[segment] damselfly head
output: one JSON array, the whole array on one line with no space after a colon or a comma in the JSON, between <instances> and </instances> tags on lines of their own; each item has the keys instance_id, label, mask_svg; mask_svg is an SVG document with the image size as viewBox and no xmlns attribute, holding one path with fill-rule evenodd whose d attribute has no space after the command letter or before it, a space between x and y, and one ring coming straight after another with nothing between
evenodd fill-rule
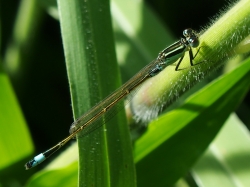
<instances>
[{"instance_id":1,"label":"damselfly head","mask_svg":"<svg viewBox=\"0 0 250 187\"><path fill-rule=\"evenodd\" d=\"M186 40L190 46L194 48L199 46L199 40L198 35L193 29L189 28L187 30L186 28L183 32L183 34L186 38Z\"/></svg>"},{"instance_id":2,"label":"damselfly head","mask_svg":"<svg viewBox=\"0 0 250 187\"><path fill-rule=\"evenodd\" d=\"M190 46L194 48L198 47L199 45L199 41L198 37L189 37L187 40Z\"/></svg>"}]
</instances>

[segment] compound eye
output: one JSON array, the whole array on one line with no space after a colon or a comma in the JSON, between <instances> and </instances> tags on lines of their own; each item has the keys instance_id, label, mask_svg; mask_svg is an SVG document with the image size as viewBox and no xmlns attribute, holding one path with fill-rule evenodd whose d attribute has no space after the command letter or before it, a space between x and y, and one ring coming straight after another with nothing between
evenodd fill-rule
<instances>
[{"instance_id":1,"label":"compound eye","mask_svg":"<svg viewBox=\"0 0 250 187\"><path fill-rule=\"evenodd\" d=\"M191 47L195 48L199 46L199 41L197 37L191 37L188 39L188 43L189 43Z\"/></svg>"},{"instance_id":2,"label":"compound eye","mask_svg":"<svg viewBox=\"0 0 250 187\"><path fill-rule=\"evenodd\" d=\"M193 30L189 28L187 30L186 28L183 32L183 35L186 37L191 36L193 34Z\"/></svg>"}]
</instances>

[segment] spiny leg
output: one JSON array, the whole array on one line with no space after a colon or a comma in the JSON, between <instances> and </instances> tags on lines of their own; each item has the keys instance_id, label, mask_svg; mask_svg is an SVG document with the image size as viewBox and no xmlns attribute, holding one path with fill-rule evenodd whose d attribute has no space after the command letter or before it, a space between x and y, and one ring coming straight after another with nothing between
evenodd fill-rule
<instances>
[{"instance_id":1,"label":"spiny leg","mask_svg":"<svg viewBox=\"0 0 250 187\"><path fill-rule=\"evenodd\" d=\"M189 50L190 64L192 66L194 66L199 64L205 61L205 60L202 61L198 63L193 64L193 60L195 59L201 48L200 46L199 48L194 56L193 57L193 52L191 47Z\"/></svg>"},{"instance_id":2,"label":"spiny leg","mask_svg":"<svg viewBox=\"0 0 250 187\"><path fill-rule=\"evenodd\" d=\"M179 67L184 57L184 55L183 55L178 62L175 68L175 71L183 70L181 69L179 69Z\"/></svg>"},{"instance_id":3,"label":"spiny leg","mask_svg":"<svg viewBox=\"0 0 250 187\"><path fill-rule=\"evenodd\" d=\"M193 55L193 52L191 47L188 51L189 51L189 53L190 65L193 66L195 66L199 64L204 62L205 61L207 60L200 61L202 62L196 63L194 65L193 61L196 57L199 52L201 47L197 50L197 51L195 55ZM190 68L190 67L179 69L179 67L185 55L183 55L178 62L176 66L175 71L177 71L186 69Z\"/></svg>"}]
</instances>

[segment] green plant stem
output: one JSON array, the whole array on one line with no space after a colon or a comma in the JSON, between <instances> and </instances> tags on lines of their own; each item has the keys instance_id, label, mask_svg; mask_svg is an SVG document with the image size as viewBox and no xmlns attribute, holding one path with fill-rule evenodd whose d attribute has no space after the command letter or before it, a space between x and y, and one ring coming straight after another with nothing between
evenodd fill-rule
<instances>
[{"instance_id":1,"label":"green plant stem","mask_svg":"<svg viewBox=\"0 0 250 187\"><path fill-rule=\"evenodd\" d=\"M64 0L58 0L59 14L68 75L70 87L74 117L76 118L80 116L120 85L120 77L118 73L111 22L109 4L109 0L95 0L87 1L77 0L69 2ZM135 173L132 155L132 149L124 113L120 112L115 118L112 118L112 128L108 128L108 125L100 128L84 138L78 139L79 149L79 186L135 186Z\"/></svg>"},{"instance_id":2,"label":"green plant stem","mask_svg":"<svg viewBox=\"0 0 250 187\"><path fill-rule=\"evenodd\" d=\"M177 98L206 76L216 69L217 69L227 60L235 55L236 55L235 48L242 40L250 34L248 27L250 24L250 1L246 0L242 0L237 3L227 12L223 15L207 29L200 37L200 51L194 61L195 63L204 61L199 65L188 68L190 65L189 55L187 53L182 62L181 67L186 69L179 71L175 71L173 66L168 67L158 75L150 79L137 93L133 100L133 106L140 108L155 108L160 108L165 104L169 105ZM138 114L134 113L140 117L140 109L138 109ZM198 48L193 51L195 55ZM156 117L157 115L148 118ZM133 111L137 110L135 107ZM132 116L128 117L132 119ZM132 113L128 111L127 113Z\"/></svg>"}]
</instances>

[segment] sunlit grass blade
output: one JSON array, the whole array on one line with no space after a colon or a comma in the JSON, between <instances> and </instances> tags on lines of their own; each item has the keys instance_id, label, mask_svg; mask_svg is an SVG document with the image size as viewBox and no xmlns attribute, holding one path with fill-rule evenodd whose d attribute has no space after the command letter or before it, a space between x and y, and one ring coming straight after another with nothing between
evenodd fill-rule
<instances>
[{"instance_id":1,"label":"sunlit grass blade","mask_svg":"<svg viewBox=\"0 0 250 187\"><path fill-rule=\"evenodd\" d=\"M250 136L249 132L235 114L232 114L225 124L218 135L203 156L199 160L192 169L192 173L196 182L200 186L206 187L215 186L250 186L249 174L250 162L249 163L250 153L249 145L250 143Z\"/></svg>"},{"instance_id":2,"label":"sunlit grass blade","mask_svg":"<svg viewBox=\"0 0 250 187\"><path fill-rule=\"evenodd\" d=\"M0 68L0 89L1 87L0 96L0 152L1 156L0 163L0 169L1 183L5 184L4 183L9 180L12 180L9 175L5 176L12 168L12 175L14 176L19 171L23 170L23 160L29 155L31 155L34 149L33 145L24 117L22 113L11 84L9 79L5 72Z\"/></svg>"},{"instance_id":3,"label":"sunlit grass blade","mask_svg":"<svg viewBox=\"0 0 250 187\"><path fill-rule=\"evenodd\" d=\"M174 38L172 32L164 25L160 21L151 9L144 2L140 1L135 1L111 0L111 10L116 42L116 50L117 54L118 62L121 68L123 81L124 81L136 74L140 69L156 58L157 54L163 49L177 40Z\"/></svg>"}]
</instances>

